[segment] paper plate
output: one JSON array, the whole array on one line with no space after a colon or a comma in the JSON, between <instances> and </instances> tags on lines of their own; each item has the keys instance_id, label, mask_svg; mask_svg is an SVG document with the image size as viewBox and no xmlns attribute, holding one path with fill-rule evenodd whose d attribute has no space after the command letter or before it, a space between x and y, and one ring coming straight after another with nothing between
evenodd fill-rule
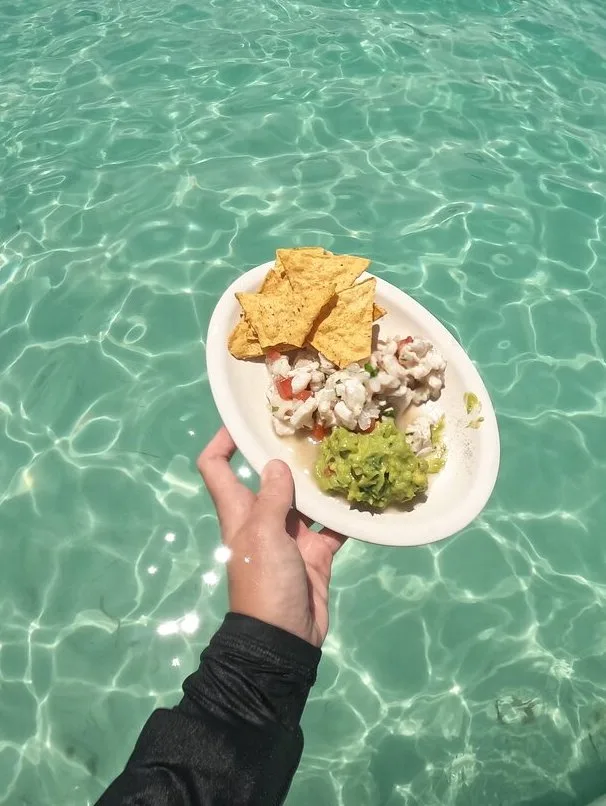
<instances>
[{"instance_id":1,"label":"paper plate","mask_svg":"<svg viewBox=\"0 0 606 806\"><path fill-rule=\"evenodd\" d=\"M376 302L389 312L379 323L381 336L400 335L419 335L431 341L448 361L445 387L436 406L445 416L445 440L448 452L446 465L440 473L432 477L425 501L417 503L410 511L390 510L376 514L352 509L345 500L327 495L319 490L293 439L281 439L274 433L266 400L269 375L263 362L235 360L229 353L227 347L228 336L239 318L240 309L235 292L256 292L273 261L246 272L229 287L218 302L210 321L206 347L208 378L219 414L244 457L258 474L270 459L279 458L288 463L294 475L297 509L318 523L348 536L372 543L395 546L410 546L430 543L450 536L463 529L482 511L490 496L497 478L500 455L498 426L490 397L475 367L460 345L439 321L416 301L384 280L377 278ZM474 393L480 401L483 420L477 429L468 426L478 415L467 413L464 398L466 392Z\"/></svg>"}]
</instances>

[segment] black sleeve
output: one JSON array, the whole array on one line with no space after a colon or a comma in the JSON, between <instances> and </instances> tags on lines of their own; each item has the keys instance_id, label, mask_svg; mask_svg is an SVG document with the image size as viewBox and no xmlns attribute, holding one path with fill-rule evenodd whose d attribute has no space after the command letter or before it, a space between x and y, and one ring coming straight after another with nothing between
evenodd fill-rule
<instances>
[{"instance_id":1,"label":"black sleeve","mask_svg":"<svg viewBox=\"0 0 606 806\"><path fill-rule=\"evenodd\" d=\"M101 797L96 806L277 806L283 802L301 757L303 740L299 722L321 655L320 650L296 636L252 618L230 613L202 655L200 667L183 684L184 697L176 708L155 710L145 725L124 771Z\"/></svg>"}]
</instances>

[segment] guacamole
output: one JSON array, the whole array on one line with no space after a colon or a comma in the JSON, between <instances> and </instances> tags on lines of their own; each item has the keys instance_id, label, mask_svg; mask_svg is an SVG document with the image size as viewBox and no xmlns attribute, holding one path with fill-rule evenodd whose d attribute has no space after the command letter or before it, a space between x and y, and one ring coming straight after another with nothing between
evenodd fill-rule
<instances>
[{"instance_id":1,"label":"guacamole","mask_svg":"<svg viewBox=\"0 0 606 806\"><path fill-rule=\"evenodd\" d=\"M396 427L392 419L388 419L378 424L371 433L354 433L342 427L335 428L323 441L315 467L315 477L321 489L326 492L343 495L349 501L368 505L376 509L383 509L389 505L403 504L427 489L428 466L426 461L416 456L403 435Z\"/></svg>"},{"instance_id":2,"label":"guacamole","mask_svg":"<svg viewBox=\"0 0 606 806\"><path fill-rule=\"evenodd\" d=\"M434 451L426 458L428 468L428 473L435 474L442 470L446 463L446 457L447 451L444 441L445 419L443 414L439 421L431 426L431 440Z\"/></svg>"}]
</instances>

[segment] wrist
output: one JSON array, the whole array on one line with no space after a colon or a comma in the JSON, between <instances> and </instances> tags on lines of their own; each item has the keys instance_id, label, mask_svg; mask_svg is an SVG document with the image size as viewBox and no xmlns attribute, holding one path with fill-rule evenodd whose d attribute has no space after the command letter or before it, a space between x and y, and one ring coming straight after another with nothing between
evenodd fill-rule
<instances>
[{"instance_id":1,"label":"wrist","mask_svg":"<svg viewBox=\"0 0 606 806\"><path fill-rule=\"evenodd\" d=\"M314 642L311 630L290 623L286 620L273 618L269 615L261 613L255 614L246 613L236 608L232 608L230 612L236 615L240 615L247 618L250 618L269 627L279 630L285 634L305 643L319 650L319 646Z\"/></svg>"},{"instance_id":2,"label":"wrist","mask_svg":"<svg viewBox=\"0 0 606 806\"><path fill-rule=\"evenodd\" d=\"M317 668L321 655L320 650L298 637L279 628L245 615L229 612L202 655L200 669L184 682L185 697L179 708L194 709L201 703L222 718L252 720L257 724L279 722L291 731L297 728L309 691L315 682Z\"/></svg>"},{"instance_id":3,"label":"wrist","mask_svg":"<svg viewBox=\"0 0 606 806\"><path fill-rule=\"evenodd\" d=\"M311 640L284 626L271 620L231 609L226 615L220 631L231 634L236 633L240 635L264 640L278 654L295 661L315 672L322 654L320 649Z\"/></svg>"}]
</instances>

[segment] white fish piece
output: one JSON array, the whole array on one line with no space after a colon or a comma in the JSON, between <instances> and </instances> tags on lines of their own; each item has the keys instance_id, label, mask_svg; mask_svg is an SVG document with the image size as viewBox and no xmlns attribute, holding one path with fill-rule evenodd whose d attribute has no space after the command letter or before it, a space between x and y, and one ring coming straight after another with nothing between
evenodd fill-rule
<instances>
[{"instance_id":1,"label":"white fish piece","mask_svg":"<svg viewBox=\"0 0 606 806\"><path fill-rule=\"evenodd\" d=\"M340 381L334 385L334 390L337 396L337 397L342 398L344 391L344 381Z\"/></svg>"},{"instance_id":2,"label":"white fish piece","mask_svg":"<svg viewBox=\"0 0 606 806\"><path fill-rule=\"evenodd\" d=\"M373 421L373 420L367 412L362 411L358 418L358 426L363 432L369 429Z\"/></svg>"},{"instance_id":3,"label":"white fish piece","mask_svg":"<svg viewBox=\"0 0 606 806\"><path fill-rule=\"evenodd\" d=\"M418 365L408 368L408 372L410 377L415 380L419 381L426 377L429 371L429 369L422 363L418 364Z\"/></svg>"},{"instance_id":4,"label":"white fish piece","mask_svg":"<svg viewBox=\"0 0 606 806\"><path fill-rule=\"evenodd\" d=\"M368 388L372 395L380 394L382 388L380 380L376 377L370 379L368 383Z\"/></svg>"},{"instance_id":5,"label":"white fish piece","mask_svg":"<svg viewBox=\"0 0 606 806\"><path fill-rule=\"evenodd\" d=\"M415 342L414 338L412 342L403 341L399 343L402 345L397 349L396 353L401 363L406 364L416 363L419 357L417 353L413 348Z\"/></svg>"},{"instance_id":6,"label":"white fish piece","mask_svg":"<svg viewBox=\"0 0 606 806\"><path fill-rule=\"evenodd\" d=\"M357 419L344 402L341 400L334 406L334 413L337 423L351 430L355 429L357 423Z\"/></svg>"},{"instance_id":7,"label":"white fish piece","mask_svg":"<svg viewBox=\"0 0 606 806\"><path fill-rule=\"evenodd\" d=\"M306 371L311 373L319 369L319 361L313 361L307 358L300 358L295 360L293 367L293 372L302 371Z\"/></svg>"},{"instance_id":8,"label":"white fish piece","mask_svg":"<svg viewBox=\"0 0 606 806\"><path fill-rule=\"evenodd\" d=\"M390 393L388 400L399 412L404 412L413 403L414 392L408 387L404 386L394 392Z\"/></svg>"},{"instance_id":9,"label":"white fish piece","mask_svg":"<svg viewBox=\"0 0 606 806\"><path fill-rule=\"evenodd\" d=\"M301 392L306 389L311 381L312 376L311 372L303 370L298 370L292 378L292 387L293 395L299 394Z\"/></svg>"},{"instance_id":10,"label":"white fish piece","mask_svg":"<svg viewBox=\"0 0 606 806\"><path fill-rule=\"evenodd\" d=\"M296 429L304 427L309 428L313 428L313 415L317 408L317 401L314 396L312 396L298 406L291 416L290 421L291 425Z\"/></svg>"},{"instance_id":11,"label":"white fish piece","mask_svg":"<svg viewBox=\"0 0 606 806\"><path fill-rule=\"evenodd\" d=\"M421 386L413 391L412 400L412 404L419 406L428 401L429 397L429 391L426 386Z\"/></svg>"},{"instance_id":12,"label":"white fish piece","mask_svg":"<svg viewBox=\"0 0 606 806\"><path fill-rule=\"evenodd\" d=\"M327 388L334 388L349 376L346 370L340 370L336 371L327 377L326 382Z\"/></svg>"},{"instance_id":13,"label":"white fish piece","mask_svg":"<svg viewBox=\"0 0 606 806\"><path fill-rule=\"evenodd\" d=\"M325 383L326 377L322 371L316 370L311 373L311 377L310 388L314 393L320 392L323 388Z\"/></svg>"},{"instance_id":14,"label":"white fish piece","mask_svg":"<svg viewBox=\"0 0 606 806\"><path fill-rule=\"evenodd\" d=\"M331 362L322 354L318 352L319 365L322 370L326 373L330 373L336 371L336 366Z\"/></svg>"},{"instance_id":15,"label":"white fish piece","mask_svg":"<svg viewBox=\"0 0 606 806\"><path fill-rule=\"evenodd\" d=\"M284 401L279 395L275 389L274 385L271 384L267 391L266 395L268 402L271 407L279 407L283 405L289 406L290 401Z\"/></svg>"},{"instance_id":16,"label":"white fish piece","mask_svg":"<svg viewBox=\"0 0 606 806\"><path fill-rule=\"evenodd\" d=\"M381 350L384 355L395 355L397 348L397 340L390 340L385 342Z\"/></svg>"},{"instance_id":17,"label":"white fish piece","mask_svg":"<svg viewBox=\"0 0 606 806\"><path fill-rule=\"evenodd\" d=\"M273 377L288 377L291 370L291 367L288 359L286 356L282 356L281 358L268 364L270 372Z\"/></svg>"},{"instance_id":18,"label":"white fish piece","mask_svg":"<svg viewBox=\"0 0 606 806\"><path fill-rule=\"evenodd\" d=\"M386 372L393 377L400 379L406 379L408 375L407 369L403 367L394 355L386 355L383 359L383 366Z\"/></svg>"},{"instance_id":19,"label":"white fish piece","mask_svg":"<svg viewBox=\"0 0 606 806\"><path fill-rule=\"evenodd\" d=\"M281 437L294 435L296 431L295 427L291 423L278 419L274 416L272 419L272 423L275 431L277 435Z\"/></svg>"},{"instance_id":20,"label":"white fish piece","mask_svg":"<svg viewBox=\"0 0 606 806\"><path fill-rule=\"evenodd\" d=\"M446 367L446 363L442 356L434 349L431 349L428 353L424 359L424 364L429 367L431 371L443 372Z\"/></svg>"},{"instance_id":21,"label":"white fish piece","mask_svg":"<svg viewBox=\"0 0 606 806\"><path fill-rule=\"evenodd\" d=\"M432 447L431 436L431 422L429 418L423 416L419 416L406 427L405 435L415 454L420 455L422 451L425 454L431 452Z\"/></svg>"},{"instance_id":22,"label":"white fish piece","mask_svg":"<svg viewBox=\"0 0 606 806\"><path fill-rule=\"evenodd\" d=\"M434 400L438 398L441 391L444 385L443 378L438 375L432 372L427 379L427 386L429 390L431 396Z\"/></svg>"},{"instance_id":23,"label":"white fish piece","mask_svg":"<svg viewBox=\"0 0 606 806\"><path fill-rule=\"evenodd\" d=\"M355 418L359 416L367 400L368 393L363 384L356 379L354 378L344 381L342 386L343 390L341 394L342 399Z\"/></svg>"},{"instance_id":24,"label":"white fish piece","mask_svg":"<svg viewBox=\"0 0 606 806\"><path fill-rule=\"evenodd\" d=\"M337 397L336 393L334 389L325 388L316 393L316 398L318 402L318 407L331 407L337 401Z\"/></svg>"},{"instance_id":25,"label":"white fish piece","mask_svg":"<svg viewBox=\"0 0 606 806\"><path fill-rule=\"evenodd\" d=\"M400 385L400 379L384 371L380 371L376 377L376 379L380 385L380 391L398 388Z\"/></svg>"},{"instance_id":26,"label":"white fish piece","mask_svg":"<svg viewBox=\"0 0 606 806\"><path fill-rule=\"evenodd\" d=\"M321 413L319 408L317 412L317 417L320 423L327 428L331 428L335 427L339 424L335 416L333 409L329 409L326 413Z\"/></svg>"},{"instance_id":27,"label":"white fish piece","mask_svg":"<svg viewBox=\"0 0 606 806\"><path fill-rule=\"evenodd\" d=\"M420 358L423 358L433 347L431 343L423 339L419 338L413 338L413 341L408 345L406 347L409 351L415 354Z\"/></svg>"},{"instance_id":28,"label":"white fish piece","mask_svg":"<svg viewBox=\"0 0 606 806\"><path fill-rule=\"evenodd\" d=\"M271 407L272 413L274 417L283 421L288 421L293 413L292 401L285 401L280 398L273 402Z\"/></svg>"},{"instance_id":29,"label":"white fish piece","mask_svg":"<svg viewBox=\"0 0 606 806\"><path fill-rule=\"evenodd\" d=\"M374 420L379 418L380 412L380 408L375 401L371 401L367 402L363 409L362 414L366 415Z\"/></svg>"}]
</instances>

